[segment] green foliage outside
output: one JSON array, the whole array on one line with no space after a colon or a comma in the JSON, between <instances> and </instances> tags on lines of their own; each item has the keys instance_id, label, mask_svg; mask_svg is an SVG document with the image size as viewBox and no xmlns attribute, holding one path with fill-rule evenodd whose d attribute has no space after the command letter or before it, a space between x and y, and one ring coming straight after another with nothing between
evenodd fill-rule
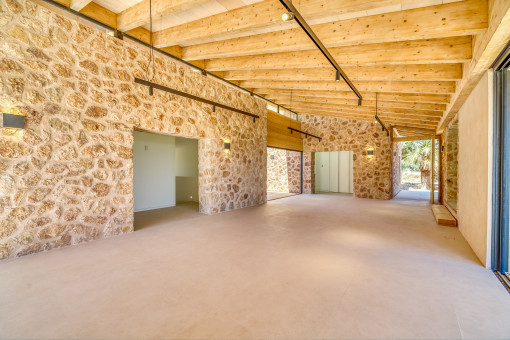
<instances>
[{"instance_id":1,"label":"green foliage outside","mask_svg":"<svg viewBox=\"0 0 510 340\"><path fill-rule=\"evenodd\" d=\"M430 155L431 151L431 140L421 140L417 141L402 142L402 156L401 160L402 174L402 188L406 190L413 189L411 188L424 190L430 188L430 171L431 159ZM437 145L436 143L435 181L437 184L438 174L438 161L437 163L438 155Z\"/></svg>"},{"instance_id":2,"label":"green foliage outside","mask_svg":"<svg viewBox=\"0 0 510 340\"><path fill-rule=\"evenodd\" d=\"M431 140L421 140L419 141L410 141L402 143L402 170L419 171L423 169L430 169L430 162Z\"/></svg>"}]
</instances>

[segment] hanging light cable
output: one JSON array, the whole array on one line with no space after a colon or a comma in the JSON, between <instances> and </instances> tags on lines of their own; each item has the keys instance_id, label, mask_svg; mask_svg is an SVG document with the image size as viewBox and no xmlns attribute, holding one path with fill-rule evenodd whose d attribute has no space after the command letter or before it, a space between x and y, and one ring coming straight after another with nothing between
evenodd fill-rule
<instances>
[{"instance_id":1,"label":"hanging light cable","mask_svg":"<svg viewBox=\"0 0 510 340\"><path fill-rule=\"evenodd\" d=\"M146 71L146 80L150 82L154 81L155 75L155 63L154 59L155 59L154 53L153 34L152 7L152 0L149 0L150 28L149 32L150 38L149 37L150 49L149 60ZM153 96L153 86L149 87L149 96ZM150 75L151 63L152 65L152 75Z\"/></svg>"}]
</instances>

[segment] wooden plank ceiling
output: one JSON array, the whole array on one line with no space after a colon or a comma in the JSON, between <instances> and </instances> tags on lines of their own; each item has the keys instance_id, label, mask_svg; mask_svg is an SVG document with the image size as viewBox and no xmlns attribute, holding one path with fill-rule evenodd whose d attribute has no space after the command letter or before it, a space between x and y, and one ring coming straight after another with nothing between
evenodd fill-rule
<instances>
[{"instance_id":1,"label":"wooden plank ceiling","mask_svg":"<svg viewBox=\"0 0 510 340\"><path fill-rule=\"evenodd\" d=\"M387 126L398 126L397 136L432 136L448 107L466 68L473 59L473 43L488 30L488 0L295 0L294 4L354 83L364 97L363 105L358 108L356 98L343 81L335 82L335 71L295 22L283 22L280 17L285 11L279 0L152 0L154 41L156 46L301 114L311 114L374 121L377 93L379 117ZM149 0L58 0L62 3L148 42Z\"/></svg>"}]
</instances>

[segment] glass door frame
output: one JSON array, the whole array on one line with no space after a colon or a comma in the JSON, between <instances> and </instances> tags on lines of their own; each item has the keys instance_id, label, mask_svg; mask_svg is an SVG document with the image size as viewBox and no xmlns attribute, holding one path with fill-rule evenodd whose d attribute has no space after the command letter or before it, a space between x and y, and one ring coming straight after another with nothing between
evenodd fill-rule
<instances>
[{"instance_id":1,"label":"glass door frame","mask_svg":"<svg viewBox=\"0 0 510 340\"><path fill-rule=\"evenodd\" d=\"M494 72L494 140L493 155L494 159L493 164L493 192L492 259L492 269L509 288L509 281L505 282L508 278L509 267L510 219L510 45L507 46L500 55L493 66Z\"/></svg>"}]
</instances>

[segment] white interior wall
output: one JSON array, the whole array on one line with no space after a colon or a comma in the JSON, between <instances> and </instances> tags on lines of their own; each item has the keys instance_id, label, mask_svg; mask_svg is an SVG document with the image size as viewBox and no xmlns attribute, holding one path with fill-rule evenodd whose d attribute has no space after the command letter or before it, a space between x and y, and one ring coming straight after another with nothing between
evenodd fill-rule
<instances>
[{"instance_id":1,"label":"white interior wall","mask_svg":"<svg viewBox=\"0 0 510 340\"><path fill-rule=\"evenodd\" d=\"M134 172L133 176L134 188L134 211L140 211L175 206L176 202L175 191L175 170L174 166L175 152L175 137L135 131L133 149L134 153L133 162Z\"/></svg>"},{"instance_id":2,"label":"white interior wall","mask_svg":"<svg viewBox=\"0 0 510 340\"><path fill-rule=\"evenodd\" d=\"M459 229L485 267L490 267L492 206L492 142L493 106L493 81L492 72L488 71L474 89L458 113L459 125L458 183L458 206L457 215Z\"/></svg>"},{"instance_id":3,"label":"white interior wall","mask_svg":"<svg viewBox=\"0 0 510 340\"><path fill-rule=\"evenodd\" d=\"M175 145L175 158L176 202L198 202L198 140L194 139L180 138L176 138Z\"/></svg>"}]
</instances>

